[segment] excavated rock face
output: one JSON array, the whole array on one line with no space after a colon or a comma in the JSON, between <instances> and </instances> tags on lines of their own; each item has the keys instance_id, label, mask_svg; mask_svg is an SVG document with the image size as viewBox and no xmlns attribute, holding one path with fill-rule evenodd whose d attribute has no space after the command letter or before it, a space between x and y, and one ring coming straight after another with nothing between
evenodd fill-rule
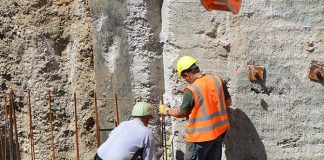
<instances>
[{"instance_id":1,"label":"excavated rock face","mask_svg":"<svg viewBox=\"0 0 324 160\"><path fill-rule=\"evenodd\" d=\"M80 159L92 159L97 146L95 139L95 118L93 112L93 90L96 89L100 123L102 129L110 129L114 127L116 122L115 107L115 94L118 99L120 121L126 120L130 117L130 112L135 101L144 100L156 106L163 92L163 74L162 49L159 38L161 26L161 19L160 12L162 1L104 1L96 0L92 1L80 0L65 0L51 1L35 0L31 1L15 0L3 0L0 6L0 58L1 62L0 88L2 92L10 88L15 92L14 105L17 110L18 132L22 159L29 159L31 155L30 144L28 90L31 94L32 119L33 124L36 159L49 159L53 156L52 152L53 148L56 159L76 159L77 153L76 136L78 136ZM159 138L159 129L156 115L150 126ZM101 144L107 137L109 132L101 131ZM75 126L75 105L78 119L78 135ZM5 112L1 109L1 125L4 125L4 118ZM6 103L3 95L0 100L3 101L2 109ZM53 136L50 123L52 118ZM49 107L51 107L52 117L50 117ZM157 145L160 143L157 137Z\"/></svg>"},{"instance_id":2,"label":"excavated rock face","mask_svg":"<svg viewBox=\"0 0 324 160\"><path fill-rule=\"evenodd\" d=\"M196 57L201 70L206 73L220 76L228 82L229 91L232 96L233 103L230 112L230 122L232 126L225 139L226 158L231 160L244 159L314 159L319 160L324 158L323 133L324 101L323 94L324 89L323 82L313 82L307 77L312 60L324 60L324 47L323 42L324 34L323 21L324 1L318 0L303 0L299 1L277 0L242 1L241 11L235 16L229 12L217 11L208 12L201 6L199 1L189 0L165 0L163 3L161 40L165 43L163 47L163 58L169 61L165 61L165 80L166 100L173 106L178 106L181 102L181 88L186 85L182 80L177 79L175 69L176 60L182 55L190 55ZM174 139L175 154L179 158L183 157L183 153L185 149L183 128L184 122L172 119L173 132L180 132ZM261 82L253 82L249 81L247 72L243 69L247 65L262 65L265 69L265 80Z\"/></svg>"},{"instance_id":3,"label":"excavated rock face","mask_svg":"<svg viewBox=\"0 0 324 160\"><path fill-rule=\"evenodd\" d=\"M75 147L74 111L73 94L75 92L78 98L77 103L78 126L79 130L80 152L86 160L93 156L87 152L92 151L95 145L92 118L92 109L90 100L94 86L94 70L90 12L86 0L80 0L76 1L68 0L51 1L35 0L30 1L24 0L2 0L0 7L0 74L1 93L11 88L15 95L14 105L17 111L17 125L22 159L30 159L29 123L28 110L28 101L27 91L30 90L31 94L31 101L36 159L50 159L52 155L51 150L49 114L48 91L52 91L52 105L54 134L55 154L57 159L75 159L74 151ZM2 123L4 117L0 117Z\"/></svg>"},{"instance_id":4,"label":"excavated rock face","mask_svg":"<svg viewBox=\"0 0 324 160\"><path fill-rule=\"evenodd\" d=\"M324 159L323 134L323 82L313 82L308 79L309 64L314 60L324 61L324 35L323 22L324 0L302 0L298 1L276 0L243 1L241 11L236 15L221 11L207 12L197 0L96 0L1 0L0 5L0 107L0 127L4 129L6 109L11 105L15 106L20 151L22 159L31 159L28 107L28 90L31 94L30 104L32 113L36 159L51 159L53 147L56 159L76 159L76 135L78 135L80 158L87 160L92 158L96 150L95 119L93 112L93 89L97 94L97 103L101 129L111 129L115 127L117 117L115 108L118 103L120 120L128 120L134 101L144 100L156 107L164 92L164 102L172 107L177 107L181 104L183 87L187 84L176 76L175 64L180 55L190 55L197 58L202 71L209 74L221 76L227 83L233 102L229 114L231 129L225 138L224 157L229 160L244 159ZM168 145L173 146L167 153L177 159L184 159L185 146L184 119L167 118ZM263 82L251 82L245 69L245 65L262 65L265 69L265 77ZM149 126L155 131L157 146L161 143L159 124L156 117ZM8 88L13 90L13 104L8 103ZM108 137L109 131L101 131L101 144ZM78 134L75 127L75 105L78 119ZM49 106L52 113L53 137L51 133Z\"/></svg>"},{"instance_id":5,"label":"excavated rock face","mask_svg":"<svg viewBox=\"0 0 324 160\"><path fill-rule=\"evenodd\" d=\"M153 1L141 0L136 1L132 0L124 0L120 1L110 0L96 0L90 2L91 11L93 16L94 34L95 43L94 47L95 57L96 86L98 93L99 100L100 120L101 128L114 128L116 119L115 101L111 97L117 96L120 121L129 119L135 101L143 100L153 104L153 107L156 108L163 92L163 72L162 49L159 38L161 26L161 10L162 0L156 0ZM156 134L158 146L159 140L158 116L155 116L151 126ZM101 142L105 141L109 132L102 132Z\"/></svg>"}]
</instances>

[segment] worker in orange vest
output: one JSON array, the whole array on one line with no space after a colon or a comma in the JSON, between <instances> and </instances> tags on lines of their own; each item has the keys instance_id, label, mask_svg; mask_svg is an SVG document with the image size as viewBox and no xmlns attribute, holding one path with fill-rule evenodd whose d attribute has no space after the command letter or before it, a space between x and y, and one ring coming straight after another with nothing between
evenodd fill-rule
<instances>
[{"instance_id":1,"label":"worker in orange vest","mask_svg":"<svg viewBox=\"0 0 324 160\"><path fill-rule=\"evenodd\" d=\"M217 76L212 76L201 73L197 64L197 60L190 56L182 56L177 62L177 68L178 76L182 78L191 85L185 87L182 104L179 108L170 108L163 104L159 105L159 110L160 114L180 118L186 117L187 121L185 126L186 132L186 147L185 160L221 160L222 154L222 144L225 133L230 127L227 113L227 109L231 104L231 98L224 82Z\"/></svg>"}]
</instances>

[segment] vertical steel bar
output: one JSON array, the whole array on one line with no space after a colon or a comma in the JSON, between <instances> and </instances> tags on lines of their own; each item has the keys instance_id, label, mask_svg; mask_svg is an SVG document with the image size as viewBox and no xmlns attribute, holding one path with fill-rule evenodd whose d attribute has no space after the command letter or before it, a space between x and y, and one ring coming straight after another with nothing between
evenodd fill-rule
<instances>
[{"instance_id":1,"label":"vertical steel bar","mask_svg":"<svg viewBox=\"0 0 324 160\"><path fill-rule=\"evenodd\" d=\"M166 128L165 119L164 117L164 126L163 124L164 128L164 139L165 143L164 141L165 149L165 159L167 160L168 158L167 145L167 134L165 126Z\"/></svg>"},{"instance_id":2,"label":"vertical steel bar","mask_svg":"<svg viewBox=\"0 0 324 160\"><path fill-rule=\"evenodd\" d=\"M164 142L164 124L165 118L162 114L161 119L161 130L162 134L161 132L162 136L162 140L163 154L163 160L165 160L165 149L164 145L165 147Z\"/></svg>"},{"instance_id":3,"label":"vertical steel bar","mask_svg":"<svg viewBox=\"0 0 324 160\"><path fill-rule=\"evenodd\" d=\"M31 145L30 143L31 147L31 159L34 160L35 160L34 144L33 128L32 125L33 127L32 120L32 116L31 101L31 94L29 89L28 92L28 100L29 112L29 116L30 132L30 141Z\"/></svg>"},{"instance_id":4,"label":"vertical steel bar","mask_svg":"<svg viewBox=\"0 0 324 160\"><path fill-rule=\"evenodd\" d=\"M99 120L97 106L97 98L96 93L97 92L93 91L94 95L93 93L94 97L94 106L95 116L96 132L96 138L97 148L100 147L100 131Z\"/></svg>"},{"instance_id":5,"label":"vertical steel bar","mask_svg":"<svg viewBox=\"0 0 324 160\"><path fill-rule=\"evenodd\" d=\"M5 145L4 150L4 160L7 160L7 125L8 113L8 109L6 97L5 95L5 125L4 130L5 138L5 142L4 147Z\"/></svg>"},{"instance_id":6,"label":"vertical steel bar","mask_svg":"<svg viewBox=\"0 0 324 160\"><path fill-rule=\"evenodd\" d=\"M5 160L4 155L4 148L6 147L3 147L3 136L2 132L3 134L3 129L1 125L0 136L0 140L1 154L1 158L4 160Z\"/></svg>"},{"instance_id":7,"label":"vertical steel bar","mask_svg":"<svg viewBox=\"0 0 324 160\"><path fill-rule=\"evenodd\" d=\"M75 119L75 134L76 148L76 154L77 160L79 160L79 151L78 136L78 124L77 120L78 122L77 114L77 110L76 97L76 93L74 93L74 105Z\"/></svg>"},{"instance_id":8,"label":"vertical steel bar","mask_svg":"<svg viewBox=\"0 0 324 160\"><path fill-rule=\"evenodd\" d=\"M52 154L52 159L55 160L55 151L54 138L53 123L52 115L51 104L51 98L52 100L51 95L51 91L49 91L48 93L49 103L48 101L49 105L49 110L50 114L49 117L51 132L51 138Z\"/></svg>"},{"instance_id":9,"label":"vertical steel bar","mask_svg":"<svg viewBox=\"0 0 324 160\"><path fill-rule=\"evenodd\" d=\"M163 134L161 135L165 137L163 137L164 143L163 141L165 153L165 160L167 160L168 156L167 155L167 143L166 145L167 135L165 125L166 125L165 122L165 116L162 116L162 120L163 132L162 130ZM161 95L161 100L162 104L164 104L163 95Z\"/></svg>"},{"instance_id":10,"label":"vertical steel bar","mask_svg":"<svg viewBox=\"0 0 324 160\"><path fill-rule=\"evenodd\" d=\"M161 114L160 117L161 115L160 119L161 117L161 139L162 143L161 141L162 152L163 151L162 155L162 159L165 160L164 153L165 155L164 146L164 134L163 136L164 132L164 115ZM160 104L163 104L162 100L161 102L160 100Z\"/></svg>"},{"instance_id":11,"label":"vertical steel bar","mask_svg":"<svg viewBox=\"0 0 324 160\"><path fill-rule=\"evenodd\" d=\"M116 92L115 94L115 104L116 118L117 122L116 127L119 125L120 121L119 120L119 116L118 103L118 98Z\"/></svg>"},{"instance_id":12,"label":"vertical steel bar","mask_svg":"<svg viewBox=\"0 0 324 160\"><path fill-rule=\"evenodd\" d=\"M1 138L0 136L1 140L1 158L4 160L5 160L5 152L6 144L4 144L4 148L3 145L3 141L5 142L5 140L3 140L3 136L4 135L6 134L3 134L5 132L6 118L6 105L4 105L5 109L4 107L5 114L4 119L4 126L1 126L1 134L0 132ZM5 97L4 95L4 99L5 101ZM6 136L4 136L5 138L6 140ZM2 113L2 110L1 111Z\"/></svg>"},{"instance_id":13,"label":"vertical steel bar","mask_svg":"<svg viewBox=\"0 0 324 160\"><path fill-rule=\"evenodd\" d=\"M16 148L15 147L16 152L16 159L19 160L20 160L19 142L18 137L17 125L16 120L17 120L16 116L16 112L15 109L16 111L14 104L13 93L11 90L10 95L10 104L13 112L13 116L14 132L16 146L15 144Z\"/></svg>"},{"instance_id":14,"label":"vertical steel bar","mask_svg":"<svg viewBox=\"0 0 324 160\"><path fill-rule=\"evenodd\" d=\"M13 154L14 148L13 132L13 109L11 103L11 98L10 93L11 92L7 93L7 97L9 101L8 105L9 107L9 146L10 160L13 160L14 158L14 152Z\"/></svg>"}]
</instances>

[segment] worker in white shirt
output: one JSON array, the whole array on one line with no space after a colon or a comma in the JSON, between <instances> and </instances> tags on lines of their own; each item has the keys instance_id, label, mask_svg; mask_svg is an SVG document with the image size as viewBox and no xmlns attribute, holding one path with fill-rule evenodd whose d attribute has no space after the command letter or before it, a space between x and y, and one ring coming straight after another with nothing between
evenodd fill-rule
<instances>
[{"instance_id":1,"label":"worker in white shirt","mask_svg":"<svg viewBox=\"0 0 324 160\"><path fill-rule=\"evenodd\" d=\"M107 140L97 149L97 153L94 160L155 160L156 158L154 137L153 136L153 132L147 127L150 119L153 117L153 110L151 105L145 102L137 102L133 108L132 112L133 120L125 121L119 124L110 134Z\"/></svg>"}]
</instances>

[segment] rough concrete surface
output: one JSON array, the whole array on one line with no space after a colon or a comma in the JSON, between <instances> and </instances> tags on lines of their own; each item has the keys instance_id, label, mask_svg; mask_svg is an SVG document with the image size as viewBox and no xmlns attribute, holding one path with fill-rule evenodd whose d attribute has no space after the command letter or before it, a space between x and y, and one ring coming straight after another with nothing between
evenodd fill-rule
<instances>
[{"instance_id":1,"label":"rough concrete surface","mask_svg":"<svg viewBox=\"0 0 324 160\"><path fill-rule=\"evenodd\" d=\"M20 159L31 159L28 92L30 89L36 159L51 159L53 155L52 150L49 105L53 114L54 139L55 155L56 159L77 159L76 134L79 141L79 158L86 160L91 159L97 150L93 90L96 92L101 140L101 144L109 136L109 130L114 128L117 121L116 106L118 106L120 122L129 119L134 102L144 100L152 103L157 114L157 105L163 96L164 102L172 107L178 107L181 103L182 97L181 92L186 83L177 77L175 64L180 55L191 55L198 59L201 70L205 73L221 76L227 83L233 102L229 111L231 127L225 139L223 159L234 160L296 159L305 160L324 160L324 136L323 132L324 114L324 83L312 81L307 77L312 60L324 61L324 0L272 0L242 1L241 11L236 15L222 11L206 11L198 0L24 0L0 0L0 102L0 127L5 126L5 108L9 106L5 94L11 88L15 95L13 104L16 109ZM183 160L185 152L184 129L185 119L167 118L169 158ZM250 82L245 65L262 65L265 69L265 80L261 82ZM150 124L156 136L157 149L161 151L160 124L158 114ZM77 109L78 124L78 135L75 129L75 105ZM77 96L74 102L74 92ZM49 94L52 98L49 104Z\"/></svg>"},{"instance_id":2,"label":"rough concrete surface","mask_svg":"<svg viewBox=\"0 0 324 160\"><path fill-rule=\"evenodd\" d=\"M161 28L161 8L162 2L157 0L154 1L130 0L125 1L103 0L90 1L90 3L93 19L95 46L94 44L95 59L96 89L101 97L107 99L116 95L122 99L118 103L119 116L121 120L126 120L130 118L131 110L135 101L144 100L151 103L156 107L163 93L163 70L162 51L159 36ZM116 119L114 104L112 100L102 100L99 107L102 111L100 117L100 122L101 128L114 128ZM156 116L151 127L156 131L157 145L160 143L158 137L159 128L158 123L158 117ZM109 132L103 132L100 140L105 141Z\"/></svg>"},{"instance_id":3,"label":"rough concrete surface","mask_svg":"<svg viewBox=\"0 0 324 160\"><path fill-rule=\"evenodd\" d=\"M281 1L268 0L252 1L243 1L241 11L236 15L226 12L208 12L195 0L167 0L163 2L162 17L162 29L161 36L164 43L163 50L163 57L171 60L164 63L165 77L166 95L170 102L171 106L178 106L180 102L178 89L182 89L183 82L177 80L174 68L177 58L182 55L191 55L197 57L202 70L207 73L220 75L224 80L228 81L228 86L234 103L230 112L230 121L232 126L225 139L225 157L232 160L241 159L315 159L319 160L324 158L323 123L324 111L323 84L310 81L307 77L311 60L323 60L324 18L324 2L319 0ZM261 83L253 83L248 80L247 75L242 68L246 65L260 65L266 68L266 80ZM173 132L177 132L183 123L176 123L172 120ZM176 148L183 152L184 145L179 143ZM174 139L183 141L183 136L178 136Z\"/></svg>"}]
</instances>

